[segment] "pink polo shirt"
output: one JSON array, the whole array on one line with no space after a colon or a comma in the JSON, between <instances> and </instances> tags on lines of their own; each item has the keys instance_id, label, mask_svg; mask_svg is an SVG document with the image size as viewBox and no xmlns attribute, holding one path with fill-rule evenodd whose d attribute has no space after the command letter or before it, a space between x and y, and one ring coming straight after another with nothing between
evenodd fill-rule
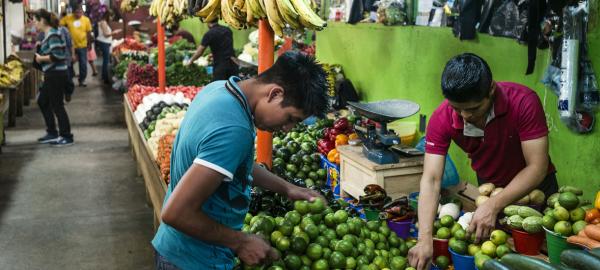
<instances>
[{"instance_id":1,"label":"pink polo shirt","mask_svg":"<svg viewBox=\"0 0 600 270\"><path fill-rule=\"evenodd\" d=\"M506 186L526 165L520 142L547 136L548 132L544 111L539 98L535 92L523 85L507 82L498 82L494 104L494 118L484 127L484 137L473 137L465 136L463 132L464 126L464 120L449 104L447 99L438 107L432 115L427 128L425 153L446 155L452 140L467 153L472 162L471 166L479 177L498 186ZM550 161L548 171L554 173L555 169Z\"/></svg>"}]
</instances>

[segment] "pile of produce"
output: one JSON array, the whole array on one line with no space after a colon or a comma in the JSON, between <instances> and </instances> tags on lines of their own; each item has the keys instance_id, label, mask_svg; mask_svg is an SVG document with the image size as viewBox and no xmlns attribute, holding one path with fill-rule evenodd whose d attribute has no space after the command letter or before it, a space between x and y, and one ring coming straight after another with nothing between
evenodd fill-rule
<instances>
[{"instance_id":1,"label":"pile of produce","mask_svg":"<svg viewBox=\"0 0 600 270\"><path fill-rule=\"evenodd\" d=\"M154 157L158 157L159 139L165 135L176 135L178 130L187 110L187 106L180 107L177 103L169 106L163 103L159 103L156 110L150 110L147 117L141 125L144 127L147 120L149 123L147 127L143 132L145 138L147 141L148 145L152 152ZM160 110L160 114L155 114L153 113Z\"/></svg>"},{"instance_id":2,"label":"pile of produce","mask_svg":"<svg viewBox=\"0 0 600 270\"><path fill-rule=\"evenodd\" d=\"M129 89L127 93L128 100L133 111L135 111L137 117L138 105L143 104L145 108L141 113L145 114L146 111L152 106L160 101L164 101L168 104L177 103L182 104L184 103L189 104L191 101L202 88L189 86L178 86L166 87L164 93L158 87L135 85ZM138 123L142 121L143 117L140 118L136 117Z\"/></svg>"},{"instance_id":3,"label":"pile of produce","mask_svg":"<svg viewBox=\"0 0 600 270\"><path fill-rule=\"evenodd\" d=\"M320 167L320 156L316 153L316 139L320 136L323 127L324 121L319 122L321 123L309 126L300 123L289 132L285 134L279 132L274 134L273 143L273 172L291 182L297 185L310 188L314 186L319 187L325 185L326 175L326 171Z\"/></svg>"},{"instance_id":4,"label":"pile of produce","mask_svg":"<svg viewBox=\"0 0 600 270\"><path fill-rule=\"evenodd\" d=\"M580 231L584 229L587 224L585 220L586 212L582 206L586 203L580 200L579 196L583 195L583 190L569 186L564 186L560 188L559 193L554 194L549 197L547 203L549 207L544 210L543 225L547 230L552 231L562 236L567 237L573 235L577 235Z\"/></svg>"},{"instance_id":5,"label":"pile of produce","mask_svg":"<svg viewBox=\"0 0 600 270\"><path fill-rule=\"evenodd\" d=\"M191 86L202 86L210 83L211 79L207 73L205 68L194 64L194 65L185 66L180 62L178 62L166 67L166 75L167 85L174 86L180 85Z\"/></svg>"},{"instance_id":6,"label":"pile of produce","mask_svg":"<svg viewBox=\"0 0 600 270\"><path fill-rule=\"evenodd\" d=\"M170 160L174 139L175 141L175 134L168 134L163 136L159 139L156 160L159 166L160 170L161 178L165 183L169 184L170 180Z\"/></svg>"},{"instance_id":7,"label":"pile of produce","mask_svg":"<svg viewBox=\"0 0 600 270\"><path fill-rule=\"evenodd\" d=\"M188 6L188 1L184 0L153 0L150 6L149 13L150 15L160 19L161 23L168 28L172 27L175 23L181 20L185 17Z\"/></svg>"},{"instance_id":8,"label":"pile of produce","mask_svg":"<svg viewBox=\"0 0 600 270\"><path fill-rule=\"evenodd\" d=\"M24 69L23 65L21 61L17 56L12 55L7 58L7 62L3 65L0 65L0 87L7 87L12 86L18 83L22 78Z\"/></svg>"},{"instance_id":9,"label":"pile of produce","mask_svg":"<svg viewBox=\"0 0 600 270\"><path fill-rule=\"evenodd\" d=\"M242 266L246 269L293 269L362 269L371 265L369 269L409 269L406 257L409 248L413 246L414 242L404 241L388 228L386 224L376 221L367 222L357 217L350 218L346 210L339 210L335 211L318 199L313 202L301 201L294 202L294 210L276 217L261 214L254 216L248 213L245 219L242 231L259 235L272 244L281 258L269 265L254 267Z\"/></svg>"},{"instance_id":10,"label":"pile of produce","mask_svg":"<svg viewBox=\"0 0 600 270\"><path fill-rule=\"evenodd\" d=\"M121 4L120 5L120 10L125 13L129 13L132 12L137 9L139 5L139 1L137 0L122 0Z\"/></svg>"},{"instance_id":11,"label":"pile of produce","mask_svg":"<svg viewBox=\"0 0 600 270\"><path fill-rule=\"evenodd\" d=\"M479 190L480 194L476 200L476 204L478 207L481 205L491 197L493 197L500 193L504 188L500 187L496 187L491 183L487 183L479 186L478 190ZM514 204L521 205L543 206L545 201L545 196L543 192L537 189L533 190L533 191L516 202Z\"/></svg>"},{"instance_id":12,"label":"pile of produce","mask_svg":"<svg viewBox=\"0 0 600 270\"><path fill-rule=\"evenodd\" d=\"M510 205L505 207L503 211L506 216L504 221L509 228L517 230L524 231L528 233L533 234L539 233L543 231L542 225L544 220L542 214L533 208L526 206ZM505 223L502 220L501 223Z\"/></svg>"},{"instance_id":13,"label":"pile of produce","mask_svg":"<svg viewBox=\"0 0 600 270\"><path fill-rule=\"evenodd\" d=\"M113 76L119 79L123 79L128 70L129 64L131 63L135 63L138 65L142 65L146 63L146 62L136 60L128 58L123 58L118 64L113 67Z\"/></svg>"},{"instance_id":14,"label":"pile of produce","mask_svg":"<svg viewBox=\"0 0 600 270\"><path fill-rule=\"evenodd\" d=\"M305 28L313 30L321 30L326 26L326 22L317 15L315 11L317 7L316 1L310 0L276 0L272 1L256 0L195 0L193 7L188 10L189 14L201 17L206 22L220 17L230 26L236 29L244 29L250 26L256 26L259 19L267 19L276 35L283 36L283 28L289 28L295 30L302 30Z\"/></svg>"},{"instance_id":15,"label":"pile of produce","mask_svg":"<svg viewBox=\"0 0 600 270\"><path fill-rule=\"evenodd\" d=\"M380 214L380 220L389 220L395 222L412 221L416 214L414 210L408 205L408 197L404 196L391 202L387 204L383 207L383 211Z\"/></svg>"},{"instance_id":16,"label":"pile of produce","mask_svg":"<svg viewBox=\"0 0 600 270\"><path fill-rule=\"evenodd\" d=\"M354 132L354 128L353 126L357 119L353 116L347 117L349 118L343 117L338 119L334 122L332 127L326 128L323 133L323 137L317 142L317 146L318 152L326 156L329 161L336 164L339 164L339 154L336 147L348 144L349 140L358 139L358 136Z\"/></svg>"},{"instance_id":17,"label":"pile of produce","mask_svg":"<svg viewBox=\"0 0 600 270\"><path fill-rule=\"evenodd\" d=\"M156 69L152 65L148 64L141 66L134 62L133 62L128 65L126 78L127 80L127 86L131 87L135 85L154 86L158 86L158 73Z\"/></svg>"},{"instance_id":18,"label":"pile of produce","mask_svg":"<svg viewBox=\"0 0 600 270\"><path fill-rule=\"evenodd\" d=\"M383 210L385 203L392 199L387 196L386 191L381 186L374 184L368 184L363 190L365 195L359 197L359 204L365 208L377 210Z\"/></svg>"},{"instance_id":19,"label":"pile of produce","mask_svg":"<svg viewBox=\"0 0 600 270\"><path fill-rule=\"evenodd\" d=\"M121 43L113 48L113 54L119 55L122 53L130 51L144 51L147 49L146 46L140 43L134 39L132 38L125 38Z\"/></svg>"},{"instance_id":20,"label":"pile of produce","mask_svg":"<svg viewBox=\"0 0 600 270\"><path fill-rule=\"evenodd\" d=\"M562 252L560 256L561 265L555 265L538 258L511 253L506 255L499 260L486 259L477 267L482 270L502 270L506 269L531 270L535 270L539 269L544 270L559 270L566 269L589 270L596 270L600 268L600 249L596 248L588 251L568 249Z\"/></svg>"},{"instance_id":21,"label":"pile of produce","mask_svg":"<svg viewBox=\"0 0 600 270\"><path fill-rule=\"evenodd\" d=\"M128 59L138 61L145 63L147 63L149 60L149 54L145 51L126 51L121 54L121 59Z\"/></svg>"},{"instance_id":22,"label":"pile of produce","mask_svg":"<svg viewBox=\"0 0 600 270\"><path fill-rule=\"evenodd\" d=\"M166 46L165 51L165 64L167 67L177 63L182 63L186 58L191 58L195 51L195 46L191 43L184 39L181 39L168 46ZM157 65L158 63L158 49L154 48L151 53L150 57L150 63Z\"/></svg>"}]
</instances>

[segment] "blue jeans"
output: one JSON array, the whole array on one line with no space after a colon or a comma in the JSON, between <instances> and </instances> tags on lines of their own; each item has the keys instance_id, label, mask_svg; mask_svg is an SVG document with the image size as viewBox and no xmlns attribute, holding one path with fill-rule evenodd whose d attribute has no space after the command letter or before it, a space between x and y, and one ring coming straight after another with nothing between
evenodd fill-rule
<instances>
[{"instance_id":1,"label":"blue jeans","mask_svg":"<svg viewBox=\"0 0 600 270\"><path fill-rule=\"evenodd\" d=\"M111 56L110 52L110 48L111 44L110 43L98 42L97 44L99 45L102 55L102 74L101 74L103 82L108 82L110 81L110 77L109 73L110 67L109 68L110 62L110 56Z\"/></svg>"},{"instance_id":2,"label":"blue jeans","mask_svg":"<svg viewBox=\"0 0 600 270\"><path fill-rule=\"evenodd\" d=\"M155 252L155 269L158 270L180 270L176 266L167 261L166 258L165 258L156 251Z\"/></svg>"},{"instance_id":3,"label":"blue jeans","mask_svg":"<svg viewBox=\"0 0 600 270\"><path fill-rule=\"evenodd\" d=\"M76 48L75 51L77 57L79 68L79 82L80 84L84 83L87 76L87 67L88 63L87 56L87 48Z\"/></svg>"}]
</instances>

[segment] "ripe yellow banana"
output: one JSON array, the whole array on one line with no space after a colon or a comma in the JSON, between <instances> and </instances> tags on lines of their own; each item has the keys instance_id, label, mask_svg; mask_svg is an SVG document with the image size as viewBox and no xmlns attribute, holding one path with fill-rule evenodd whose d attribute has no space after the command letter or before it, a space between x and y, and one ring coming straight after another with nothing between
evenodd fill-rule
<instances>
[{"instance_id":1,"label":"ripe yellow banana","mask_svg":"<svg viewBox=\"0 0 600 270\"><path fill-rule=\"evenodd\" d=\"M254 18L253 11L251 7L250 1L246 0L245 4L246 12L246 23L251 24L253 22Z\"/></svg>"},{"instance_id":2,"label":"ripe yellow banana","mask_svg":"<svg viewBox=\"0 0 600 270\"><path fill-rule=\"evenodd\" d=\"M279 36L283 36L283 27L285 27L285 25L280 15L277 7L276 0L264 0L268 20L275 34Z\"/></svg>"},{"instance_id":3,"label":"ripe yellow banana","mask_svg":"<svg viewBox=\"0 0 600 270\"><path fill-rule=\"evenodd\" d=\"M209 0L209 1L205 7L204 7L196 13L196 17L197 16L204 18L206 18L210 15L208 14L214 13L214 10L218 8L220 13L220 9L221 1L219 0Z\"/></svg>"},{"instance_id":4,"label":"ripe yellow banana","mask_svg":"<svg viewBox=\"0 0 600 270\"><path fill-rule=\"evenodd\" d=\"M246 0L246 4L251 10L253 17L258 19L265 18L266 16L265 12L259 2L259 0Z\"/></svg>"},{"instance_id":5,"label":"ripe yellow banana","mask_svg":"<svg viewBox=\"0 0 600 270\"><path fill-rule=\"evenodd\" d=\"M221 16L221 12L220 1L216 0L217 4L216 4L215 8L212 9L208 15L203 18L203 22L210 22L216 19L220 16Z\"/></svg>"},{"instance_id":6,"label":"ripe yellow banana","mask_svg":"<svg viewBox=\"0 0 600 270\"><path fill-rule=\"evenodd\" d=\"M243 28L243 26L234 16L232 8L233 2L230 2L230 0L221 0L221 10L222 16L225 22L230 26L234 28L239 30Z\"/></svg>"},{"instance_id":7,"label":"ripe yellow banana","mask_svg":"<svg viewBox=\"0 0 600 270\"><path fill-rule=\"evenodd\" d=\"M278 10L283 20L288 24L294 29L301 29L302 27L298 21L299 14L296 12L293 6L289 0L276 0Z\"/></svg>"},{"instance_id":8,"label":"ripe yellow banana","mask_svg":"<svg viewBox=\"0 0 600 270\"><path fill-rule=\"evenodd\" d=\"M326 22L319 17L310 7L304 0L291 0L292 4L299 15L300 21L304 26L311 29L320 30L326 26Z\"/></svg>"}]
</instances>

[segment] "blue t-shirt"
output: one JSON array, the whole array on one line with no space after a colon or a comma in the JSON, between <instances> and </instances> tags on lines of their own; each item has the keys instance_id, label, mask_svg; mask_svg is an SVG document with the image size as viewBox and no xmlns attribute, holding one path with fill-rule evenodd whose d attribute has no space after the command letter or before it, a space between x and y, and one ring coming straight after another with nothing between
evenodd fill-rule
<instances>
[{"instance_id":1,"label":"blue t-shirt","mask_svg":"<svg viewBox=\"0 0 600 270\"><path fill-rule=\"evenodd\" d=\"M226 81L216 81L206 86L193 100L180 127L173 146L171 161L171 180L165 198L166 203L175 187L188 169L195 163L208 167L224 175L224 181L203 205L203 212L217 222L236 230L241 230L250 202L250 191L252 170L254 162L254 145L255 129L250 111L242 106L238 101L225 87ZM182 269L232 269L235 255L230 249L204 242L185 234L162 222L152 242L156 251L173 264ZM237 83L240 79L232 76L229 80L239 94L245 99Z\"/></svg>"}]
</instances>

